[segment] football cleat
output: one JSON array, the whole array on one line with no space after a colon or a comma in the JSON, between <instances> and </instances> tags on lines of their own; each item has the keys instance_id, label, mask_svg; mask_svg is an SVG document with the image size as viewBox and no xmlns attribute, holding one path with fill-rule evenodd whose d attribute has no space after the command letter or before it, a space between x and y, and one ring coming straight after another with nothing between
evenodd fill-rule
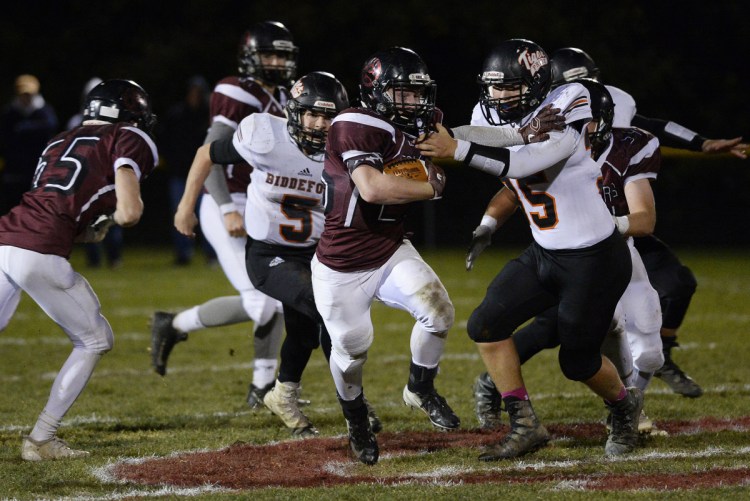
<instances>
[{"instance_id":1,"label":"football cleat","mask_svg":"<svg viewBox=\"0 0 750 501\"><path fill-rule=\"evenodd\" d=\"M508 404L508 411L510 419L511 431L497 444L485 448L483 453L478 458L482 461L493 461L516 458L535 451L549 443L550 436L547 430L539 421L533 410L530 400L518 400Z\"/></svg>"},{"instance_id":2,"label":"football cleat","mask_svg":"<svg viewBox=\"0 0 750 501\"><path fill-rule=\"evenodd\" d=\"M633 451L638 444L639 436L638 424L643 407L644 399L642 391L634 386L627 389L627 396L620 401L612 404L605 402L612 416L612 426L605 447L605 454L608 456L615 456L625 454Z\"/></svg>"},{"instance_id":3,"label":"football cleat","mask_svg":"<svg viewBox=\"0 0 750 501\"><path fill-rule=\"evenodd\" d=\"M666 383L671 388L673 392L689 398L696 398L701 396L703 392L702 388L691 378L683 372L677 364L669 357L665 357L665 361L662 367L653 374Z\"/></svg>"},{"instance_id":4,"label":"football cleat","mask_svg":"<svg viewBox=\"0 0 750 501\"><path fill-rule=\"evenodd\" d=\"M28 436L23 436L21 456L23 460L30 461L55 460L58 459L79 458L89 456L89 452L81 450L72 449L65 441L55 436L48 440L41 442L36 442Z\"/></svg>"},{"instance_id":5,"label":"football cleat","mask_svg":"<svg viewBox=\"0 0 750 501\"><path fill-rule=\"evenodd\" d=\"M151 348L152 366L157 373L163 376L166 374L166 367L168 358L175 344L187 340L188 334L177 330L171 325L175 315L171 313L156 311L153 316L151 323Z\"/></svg>"},{"instance_id":6,"label":"football cleat","mask_svg":"<svg viewBox=\"0 0 750 501\"><path fill-rule=\"evenodd\" d=\"M367 408L367 414L371 429L373 433L379 433L382 429L382 424L379 418L376 413L374 408L369 402L363 394L363 399L364 403Z\"/></svg>"},{"instance_id":7,"label":"football cleat","mask_svg":"<svg viewBox=\"0 0 750 501\"><path fill-rule=\"evenodd\" d=\"M379 456L379 450L377 440L371 428L369 419L364 419L360 421L352 421L346 419L348 431L350 453L353 458L367 465L373 465L377 463Z\"/></svg>"},{"instance_id":8,"label":"football cleat","mask_svg":"<svg viewBox=\"0 0 750 501\"><path fill-rule=\"evenodd\" d=\"M475 403L475 412L481 428L490 430L502 427L502 398L489 374L486 372L477 377L473 387L473 392Z\"/></svg>"},{"instance_id":9,"label":"football cleat","mask_svg":"<svg viewBox=\"0 0 750 501\"><path fill-rule=\"evenodd\" d=\"M418 393L410 391L407 384L403 391L403 398L405 405L414 409L420 409L427 415L433 425L438 428L448 430L458 429L460 425L460 419L446 402L445 398L440 395L434 389L427 393Z\"/></svg>"},{"instance_id":10,"label":"football cleat","mask_svg":"<svg viewBox=\"0 0 750 501\"><path fill-rule=\"evenodd\" d=\"M263 399L266 394L273 388L275 382L272 382L267 385L262 387L259 387L251 383L246 400L248 405L252 409L256 409L260 408L264 406Z\"/></svg>"},{"instance_id":11,"label":"football cleat","mask_svg":"<svg viewBox=\"0 0 750 501\"><path fill-rule=\"evenodd\" d=\"M299 383L289 382L281 382L277 380L271 390L267 392L263 398L263 402L268 409L274 414L278 416L291 431L293 436L301 438L307 438L317 435L318 431L315 429L307 416L300 411L298 403L300 387Z\"/></svg>"}]
</instances>

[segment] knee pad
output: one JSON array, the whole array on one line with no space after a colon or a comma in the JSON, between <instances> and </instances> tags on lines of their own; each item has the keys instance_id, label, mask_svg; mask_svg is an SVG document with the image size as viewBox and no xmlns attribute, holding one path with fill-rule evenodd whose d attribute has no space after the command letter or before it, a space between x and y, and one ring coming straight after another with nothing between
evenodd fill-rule
<instances>
[{"instance_id":1,"label":"knee pad","mask_svg":"<svg viewBox=\"0 0 750 501\"><path fill-rule=\"evenodd\" d=\"M269 322L275 313L277 313L278 301L256 290L248 292L241 292L242 305L248 316L258 325L264 325Z\"/></svg>"},{"instance_id":2,"label":"knee pad","mask_svg":"<svg viewBox=\"0 0 750 501\"><path fill-rule=\"evenodd\" d=\"M427 299L424 302L426 306L424 313L418 316L417 320L426 331L437 333L443 333L448 331L453 325L455 317L455 309L447 294L447 292L439 281L434 281L429 283L419 290L417 294Z\"/></svg>"},{"instance_id":3,"label":"knee pad","mask_svg":"<svg viewBox=\"0 0 750 501\"><path fill-rule=\"evenodd\" d=\"M641 334L635 337L632 333L628 332L628 339L633 359L633 364L635 368L642 372L648 372L652 373L659 369L664 363L664 357L661 338L658 331L652 331L651 335Z\"/></svg>"},{"instance_id":4,"label":"knee pad","mask_svg":"<svg viewBox=\"0 0 750 501\"><path fill-rule=\"evenodd\" d=\"M342 353L335 349L333 349L331 353L331 361L345 374L358 370L362 368L367 359L367 351L354 355L350 355L346 353Z\"/></svg>"},{"instance_id":5,"label":"knee pad","mask_svg":"<svg viewBox=\"0 0 750 501\"><path fill-rule=\"evenodd\" d=\"M565 377L574 381L585 381L591 378L600 370L602 362L601 355L598 350L594 351L588 350L585 351L577 349L565 349L561 347L558 357L560 367Z\"/></svg>"},{"instance_id":6,"label":"knee pad","mask_svg":"<svg viewBox=\"0 0 750 501\"><path fill-rule=\"evenodd\" d=\"M371 326L368 328L352 329L343 334L335 335L331 332L331 339L333 347L333 351L338 352L343 355L353 358L367 352L373 341L374 336Z\"/></svg>"}]
</instances>

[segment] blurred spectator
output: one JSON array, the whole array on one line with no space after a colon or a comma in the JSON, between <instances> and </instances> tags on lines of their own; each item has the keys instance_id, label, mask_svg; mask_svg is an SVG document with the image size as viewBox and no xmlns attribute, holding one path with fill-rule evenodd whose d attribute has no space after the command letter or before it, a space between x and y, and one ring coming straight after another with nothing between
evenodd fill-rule
<instances>
[{"instance_id":1,"label":"blurred spectator","mask_svg":"<svg viewBox=\"0 0 750 501\"><path fill-rule=\"evenodd\" d=\"M168 192L172 214L174 213L185 189L186 179L197 149L203 144L210 122L208 101L210 89L206 80L201 76L193 76L188 81L184 99L170 108L163 120L160 119L157 131L157 143L168 173ZM193 240L181 234L172 227L172 235L175 253L175 265L188 265L193 256L195 242ZM208 262L215 262L217 256L205 238L201 238L201 244Z\"/></svg>"},{"instance_id":2,"label":"blurred spectator","mask_svg":"<svg viewBox=\"0 0 750 501\"><path fill-rule=\"evenodd\" d=\"M110 268L118 268L122 263L123 231L122 227L116 225L111 228L104 239L101 243L85 243L86 259L88 267L96 268L100 267L102 262L102 246L104 247L108 264ZM83 118L83 109L87 95L92 89L102 82L101 78L95 76L88 80L84 85L81 96L81 106L78 112L69 118L66 124L66 130L70 130L81 125Z\"/></svg>"},{"instance_id":3,"label":"blurred spectator","mask_svg":"<svg viewBox=\"0 0 750 501\"><path fill-rule=\"evenodd\" d=\"M58 119L52 106L46 103L40 92L40 82L34 75L24 74L17 77L15 81L15 97L3 110L0 116L0 154L4 159L4 168L2 174L2 190L0 198L0 215L7 213L10 209L18 205L24 193L29 190L39 157L47 142L58 130Z\"/></svg>"}]
</instances>

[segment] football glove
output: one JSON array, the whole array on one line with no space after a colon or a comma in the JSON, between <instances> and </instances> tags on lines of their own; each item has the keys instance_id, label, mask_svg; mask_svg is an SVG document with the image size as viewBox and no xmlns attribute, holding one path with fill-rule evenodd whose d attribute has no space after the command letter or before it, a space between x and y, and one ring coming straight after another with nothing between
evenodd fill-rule
<instances>
[{"instance_id":1,"label":"football glove","mask_svg":"<svg viewBox=\"0 0 750 501\"><path fill-rule=\"evenodd\" d=\"M466 257L466 270L469 271L473 269L474 263L475 261L484 250L491 242L492 232L491 228L485 225L480 225L473 231L472 238Z\"/></svg>"}]
</instances>

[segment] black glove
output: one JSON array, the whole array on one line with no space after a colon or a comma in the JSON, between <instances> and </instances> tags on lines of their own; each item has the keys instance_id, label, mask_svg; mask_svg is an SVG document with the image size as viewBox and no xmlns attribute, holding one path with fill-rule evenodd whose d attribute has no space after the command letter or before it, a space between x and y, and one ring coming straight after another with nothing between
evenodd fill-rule
<instances>
[{"instance_id":1,"label":"black glove","mask_svg":"<svg viewBox=\"0 0 750 501\"><path fill-rule=\"evenodd\" d=\"M466 270L469 271L473 268L474 262L484 250L491 242L492 231L490 227L481 224L473 231L472 238L466 257Z\"/></svg>"}]
</instances>

